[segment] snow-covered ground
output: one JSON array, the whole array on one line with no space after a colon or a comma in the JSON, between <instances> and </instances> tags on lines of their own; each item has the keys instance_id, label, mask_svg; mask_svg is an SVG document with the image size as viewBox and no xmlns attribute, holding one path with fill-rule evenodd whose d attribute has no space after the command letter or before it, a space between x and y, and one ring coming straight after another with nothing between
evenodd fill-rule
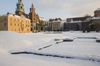
<instances>
[{"instance_id":1,"label":"snow-covered ground","mask_svg":"<svg viewBox=\"0 0 100 66\"><path fill-rule=\"evenodd\" d=\"M64 32L61 34L45 34L41 32L42 33L18 33L7 31L0 31L0 66L34 66L32 65L37 66L100 66L100 62L98 62L100 59L100 43L98 43L97 44L96 39L80 39L76 37L93 37L100 38L100 33L93 32L89 33L83 33L79 31L74 31ZM14 55L11 54L11 52L24 52L22 51L33 52L41 53L45 54L58 55L65 56L74 57L74 59L61 58L55 57L40 56L28 54ZM76 39L72 42L63 42L58 44L54 44L58 41L54 41L54 39L64 39L67 38L74 38ZM41 50L37 50L42 47L46 46L48 45L52 45L52 46L45 48ZM91 61L86 59L93 59L97 61Z\"/></svg>"}]
</instances>

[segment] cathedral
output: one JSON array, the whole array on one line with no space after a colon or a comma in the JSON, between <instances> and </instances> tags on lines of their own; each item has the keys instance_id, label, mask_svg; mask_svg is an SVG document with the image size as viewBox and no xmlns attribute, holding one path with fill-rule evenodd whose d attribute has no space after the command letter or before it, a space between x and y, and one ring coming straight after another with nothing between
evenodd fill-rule
<instances>
[{"instance_id":1,"label":"cathedral","mask_svg":"<svg viewBox=\"0 0 100 66\"><path fill-rule=\"evenodd\" d=\"M23 7L25 5L22 4L22 0L18 0L18 2L16 6L17 6L15 13L20 16L20 15L24 15L25 17L30 19L31 21L31 31L36 32L36 23L39 22L39 16L40 15L36 14L35 9L33 5L33 3L30 9L30 13L28 14L26 14Z\"/></svg>"},{"instance_id":2,"label":"cathedral","mask_svg":"<svg viewBox=\"0 0 100 66\"><path fill-rule=\"evenodd\" d=\"M39 22L39 17L37 13L36 15L35 9L33 5L33 3L30 9L30 13L28 14L26 14L24 10L24 6L22 2L22 0L18 0L18 3L16 5L17 7L15 11L15 14L12 14L8 12L6 15L0 16L0 31L12 31L20 33L23 33L32 32L30 31L35 32L36 30L36 23Z\"/></svg>"}]
</instances>

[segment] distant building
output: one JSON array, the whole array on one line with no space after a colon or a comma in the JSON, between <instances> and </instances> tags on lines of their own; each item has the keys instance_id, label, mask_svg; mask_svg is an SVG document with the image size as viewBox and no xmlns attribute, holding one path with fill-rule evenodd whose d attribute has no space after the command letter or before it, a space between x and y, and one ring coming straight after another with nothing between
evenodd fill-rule
<instances>
[{"instance_id":1,"label":"distant building","mask_svg":"<svg viewBox=\"0 0 100 66\"><path fill-rule=\"evenodd\" d=\"M98 9L94 11L94 16L96 17L100 17L100 8L98 8Z\"/></svg>"},{"instance_id":2,"label":"distant building","mask_svg":"<svg viewBox=\"0 0 100 66\"><path fill-rule=\"evenodd\" d=\"M36 24L39 20L39 18L38 14L35 13L35 9L33 5L33 3L30 9L29 18L30 20L31 18L31 31L36 32Z\"/></svg>"},{"instance_id":3,"label":"distant building","mask_svg":"<svg viewBox=\"0 0 100 66\"><path fill-rule=\"evenodd\" d=\"M67 31L72 30L76 31L80 30L84 32L88 31L86 32L94 31L99 32L100 30L100 8L98 8L98 9L94 11L94 16L91 17L91 16L78 17L74 18L67 18L65 23L64 24L64 30Z\"/></svg>"},{"instance_id":4,"label":"distant building","mask_svg":"<svg viewBox=\"0 0 100 66\"><path fill-rule=\"evenodd\" d=\"M62 31L63 29L63 23L62 22L58 20L59 21L52 21L51 23L51 27L52 31Z\"/></svg>"},{"instance_id":5,"label":"distant building","mask_svg":"<svg viewBox=\"0 0 100 66\"><path fill-rule=\"evenodd\" d=\"M49 20L50 22L55 21L59 21L57 20L62 21L62 19L60 18L56 18L54 19L50 18Z\"/></svg>"},{"instance_id":6,"label":"distant building","mask_svg":"<svg viewBox=\"0 0 100 66\"><path fill-rule=\"evenodd\" d=\"M63 23L61 18L57 18L53 19L51 18L49 19L51 26L51 30L54 31L62 31L63 29Z\"/></svg>"},{"instance_id":7,"label":"distant building","mask_svg":"<svg viewBox=\"0 0 100 66\"><path fill-rule=\"evenodd\" d=\"M64 24L64 30L67 31L72 30L77 31L78 30L82 30L82 22L85 22L87 18L91 18L91 16L86 16L84 17L79 17L71 18L67 18L65 23Z\"/></svg>"},{"instance_id":8,"label":"distant building","mask_svg":"<svg viewBox=\"0 0 100 66\"><path fill-rule=\"evenodd\" d=\"M37 27L38 31L50 31L50 22L45 19L42 17L40 17L39 20L38 24L37 22Z\"/></svg>"},{"instance_id":9,"label":"distant building","mask_svg":"<svg viewBox=\"0 0 100 66\"><path fill-rule=\"evenodd\" d=\"M36 32L36 23L39 22L39 16L40 15L36 14L35 9L33 5L33 3L30 9L30 13L28 14L25 13L24 9L23 5L24 6L22 3L22 0L18 0L18 2L16 6L17 6L15 13L20 16L23 15L27 18L29 18L31 21L31 30L32 32Z\"/></svg>"},{"instance_id":10,"label":"distant building","mask_svg":"<svg viewBox=\"0 0 100 66\"><path fill-rule=\"evenodd\" d=\"M30 19L25 18L23 15L20 16L8 13L7 15L0 16L0 31L12 31L20 33L26 33L31 32L30 28L31 26Z\"/></svg>"}]
</instances>

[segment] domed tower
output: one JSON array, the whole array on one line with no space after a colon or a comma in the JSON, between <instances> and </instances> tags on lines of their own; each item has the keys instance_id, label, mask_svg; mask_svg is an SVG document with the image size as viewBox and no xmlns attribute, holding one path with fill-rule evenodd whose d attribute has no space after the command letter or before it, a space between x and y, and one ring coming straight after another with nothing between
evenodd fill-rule
<instances>
[{"instance_id":1,"label":"domed tower","mask_svg":"<svg viewBox=\"0 0 100 66\"><path fill-rule=\"evenodd\" d=\"M100 8L98 8L98 9L94 11L94 16L96 17L100 17Z\"/></svg>"},{"instance_id":2,"label":"domed tower","mask_svg":"<svg viewBox=\"0 0 100 66\"><path fill-rule=\"evenodd\" d=\"M15 13L18 15L20 15L25 14L23 6L25 5L22 4L22 0L18 0L18 2L16 6L17 6Z\"/></svg>"}]
</instances>

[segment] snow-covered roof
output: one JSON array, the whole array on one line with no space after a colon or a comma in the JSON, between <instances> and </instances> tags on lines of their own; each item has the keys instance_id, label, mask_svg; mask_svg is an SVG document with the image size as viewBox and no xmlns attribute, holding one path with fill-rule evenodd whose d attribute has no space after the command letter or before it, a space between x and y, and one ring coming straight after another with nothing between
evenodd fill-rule
<instances>
[{"instance_id":1,"label":"snow-covered roof","mask_svg":"<svg viewBox=\"0 0 100 66\"><path fill-rule=\"evenodd\" d=\"M85 22L89 22L91 20L100 19L100 17L93 17L91 18L87 18L87 19L83 21L79 20L80 21L75 21L71 20L70 22L65 22L68 23L76 23Z\"/></svg>"},{"instance_id":2,"label":"snow-covered roof","mask_svg":"<svg viewBox=\"0 0 100 66\"><path fill-rule=\"evenodd\" d=\"M12 14L8 14L8 16L12 16L20 18L20 16Z\"/></svg>"},{"instance_id":3,"label":"snow-covered roof","mask_svg":"<svg viewBox=\"0 0 100 66\"><path fill-rule=\"evenodd\" d=\"M86 22L89 22L92 18L88 18L84 21Z\"/></svg>"},{"instance_id":4,"label":"snow-covered roof","mask_svg":"<svg viewBox=\"0 0 100 66\"><path fill-rule=\"evenodd\" d=\"M16 15L13 16L20 18L20 16Z\"/></svg>"},{"instance_id":5,"label":"snow-covered roof","mask_svg":"<svg viewBox=\"0 0 100 66\"><path fill-rule=\"evenodd\" d=\"M96 11L100 11L100 8L96 9L98 10L94 10Z\"/></svg>"},{"instance_id":6,"label":"snow-covered roof","mask_svg":"<svg viewBox=\"0 0 100 66\"><path fill-rule=\"evenodd\" d=\"M72 21L68 23L77 23L84 22L80 20L78 21Z\"/></svg>"},{"instance_id":7,"label":"snow-covered roof","mask_svg":"<svg viewBox=\"0 0 100 66\"><path fill-rule=\"evenodd\" d=\"M22 17L14 14L8 14L9 16L13 16L18 18ZM30 20L27 18L23 15L24 18Z\"/></svg>"},{"instance_id":8,"label":"snow-covered roof","mask_svg":"<svg viewBox=\"0 0 100 66\"><path fill-rule=\"evenodd\" d=\"M67 21L65 20L60 21L63 23L64 23Z\"/></svg>"},{"instance_id":9,"label":"snow-covered roof","mask_svg":"<svg viewBox=\"0 0 100 66\"><path fill-rule=\"evenodd\" d=\"M93 17L92 20L95 19L100 19L100 17Z\"/></svg>"},{"instance_id":10,"label":"snow-covered roof","mask_svg":"<svg viewBox=\"0 0 100 66\"><path fill-rule=\"evenodd\" d=\"M64 22L67 23L79 23L84 21L78 20L74 21L72 18L70 22Z\"/></svg>"},{"instance_id":11,"label":"snow-covered roof","mask_svg":"<svg viewBox=\"0 0 100 66\"><path fill-rule=\"evenodd\" d=\"M59 20L55 21L51 21L54 22L62 22Z\"/></svg>"},{"instance_id":12,"label":"snow-covered roof","mask_svg":"<svg viewBox=\"0 0 100 66\"><path fill-rule=\"evenodd\" d=\"M42 17L38 18L41 20L45 21L47 20Z\"/></svg>"}]
</instances>

